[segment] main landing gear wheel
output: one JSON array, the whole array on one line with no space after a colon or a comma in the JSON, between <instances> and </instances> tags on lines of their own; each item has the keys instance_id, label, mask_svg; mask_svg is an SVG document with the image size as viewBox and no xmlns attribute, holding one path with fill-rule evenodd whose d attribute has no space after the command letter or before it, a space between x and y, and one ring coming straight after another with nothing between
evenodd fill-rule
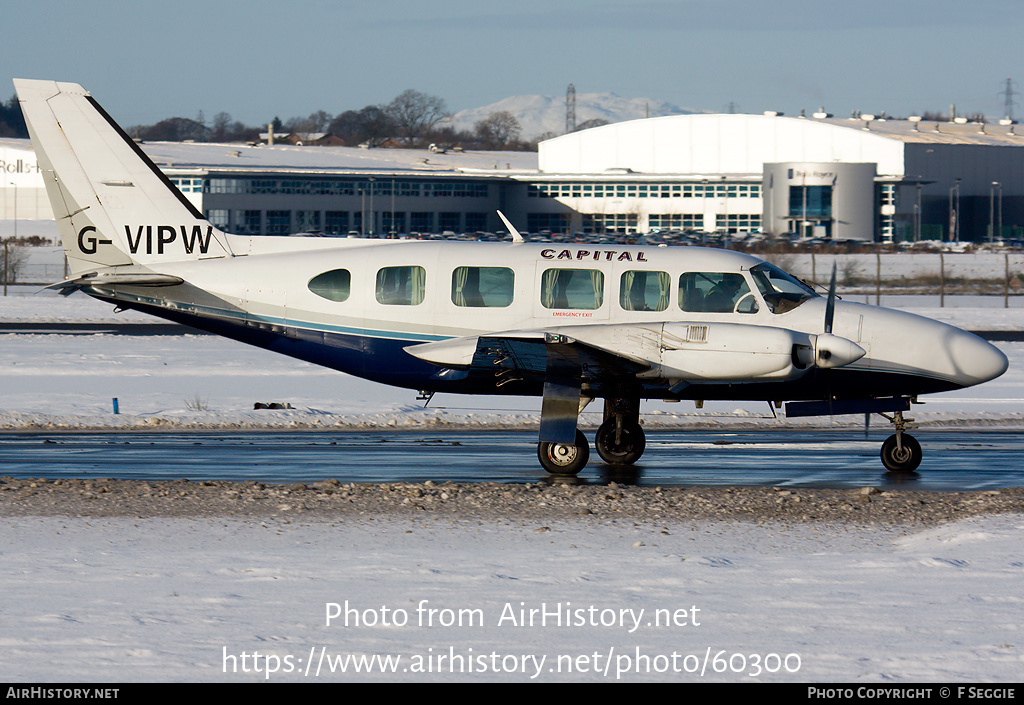
<instances>
[{"instance_id":1,"label":"main landing gear wheel","mask_svg":"<svg viewBox=\"0 0 1024 705\"><path fill-rule=\"evenodd\" d=\"M567 476L575 476L584 468L589 460L590 451L588 441L582 432L577 430L575 444L563 444L547 442L540 442L538 446L538 457L542 466L552 475Z\"/></svg>"},{"instance_id":2,"label":"main landing gear wheel","mask_svg":"<svg viewBox=\"0 0 1024 705\"><path fill-rule=\"evenodd\" d=\"M884 466L891 472L912 472L920 465L923 453L919 442L913 437L905 433L892 435L885 440L881 449L881 459Z\"/></svg>"},{"instance_id":3,"label":"main landing gear wheel","mask_svg":"<svg viewBox=\"0 0 1024 705\"><path fill-rule=\"evenodd\" d=\"M599 455L609 464L633 464L643 455L646 445L645 433L639 424L623 423L620 430L616 433L616 421L613 417L601 424L596 434L595 443Z\"/></svg>"}]
</instances>

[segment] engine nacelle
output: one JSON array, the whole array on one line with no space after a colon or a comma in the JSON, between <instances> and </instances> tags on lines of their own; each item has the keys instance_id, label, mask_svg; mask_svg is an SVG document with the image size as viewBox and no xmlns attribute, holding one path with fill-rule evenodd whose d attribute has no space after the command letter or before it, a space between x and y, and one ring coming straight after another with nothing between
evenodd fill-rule
<instances>
[{"instance_id":1,"label":"engine nacelle","mask_svg":"<svg viewBox=\"0 0 1024 705\"><path fill-rule=\"evenodd\" d=\"M744 324L718 323L697 324L667 323L663 327L660 375L668 378L695 382L728 381L749 382L792 379L805 374L806 368L798 365L794 353L794 347L814 345L809 335L786 329Z\"/></svg>"}]
</instances>

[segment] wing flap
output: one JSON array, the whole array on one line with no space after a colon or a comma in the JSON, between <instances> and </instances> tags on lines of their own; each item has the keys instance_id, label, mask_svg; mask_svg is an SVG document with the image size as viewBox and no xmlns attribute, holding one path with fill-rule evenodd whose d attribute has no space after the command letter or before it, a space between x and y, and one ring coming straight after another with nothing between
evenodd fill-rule
<instances>
[{"instance_id":1,"label":"wing flap","mask_svg":"<svg viewBox=\"0 0 1024 705\"><path fill-rule=\"evenodd\" d=\"M529 377L547 378L549 358L553 355L572 359L584 379L630 376L651 369L655 361L557 331L547 330L525 330L466 337L410 346L404 349L416 357L442 366L479 372L492 371L507 381ZM589 326L586 332L599 339L603 326Z\"/></svg>"}]
</instances>

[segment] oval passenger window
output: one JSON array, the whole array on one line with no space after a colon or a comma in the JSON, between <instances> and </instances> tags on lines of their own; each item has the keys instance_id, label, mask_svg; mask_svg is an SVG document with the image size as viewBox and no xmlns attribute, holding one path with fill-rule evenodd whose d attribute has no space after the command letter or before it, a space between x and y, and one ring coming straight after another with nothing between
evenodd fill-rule
<instances>
[{"instance_id":1,"label":"oval passenger window","mask_svg":"<svg viewBox=\"0 0 1024 705\"><path fill-rule=\"evenodd\" d=\"M349 270L343 269L336 269L318 275L309 281L308 286L309 290L320 297L337 302L343 302L350 296L351 276Z\"/></svg>"}]
</instances>

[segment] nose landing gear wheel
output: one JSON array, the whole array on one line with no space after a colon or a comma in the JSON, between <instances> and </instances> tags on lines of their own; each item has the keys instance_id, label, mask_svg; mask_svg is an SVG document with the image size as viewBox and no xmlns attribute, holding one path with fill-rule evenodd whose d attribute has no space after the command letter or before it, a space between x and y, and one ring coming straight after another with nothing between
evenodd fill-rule
<instances>
[{"instance_id":1,"label":"nose landing gear wheel","mask_svg":"<svg viewBox=\"0 0 1024 705\"><path fill-rule=\"evenodd\" d=\"M608 420L600 426L595 439L595 444L601 458L610 464L633 464L643 455L646 444L644 431L639 424L623 424L618 436L618 442L616 442L616 423L614 418Z\"/></svg>"},{"instance_id":2,"label":"nose landing gear wheel","mask_svg":"<svg viewBox=\"0 0 1024 705\"><path fill-rule=\"evenodd\" d=\"M920 465L923 453L919 441L904 432L899 439L898 434L894 434L885 440L882 446L880 455L883 465L891 472L912 472Z\"/></svg>"},{"instance_id":3,"label":"nose landing gear wheel","mask_svg":"<svg viewBox=\"0 0 1024 705\"><path fill-rule=\"evenodd\" d=\"M538 446L538 457L541 464L551 475L568 476L576 476L586 465L590 456L589 444L583 433L577 430L575 444L563 444L547 442L540 442Z\"/></svg>"}]
</instances>

